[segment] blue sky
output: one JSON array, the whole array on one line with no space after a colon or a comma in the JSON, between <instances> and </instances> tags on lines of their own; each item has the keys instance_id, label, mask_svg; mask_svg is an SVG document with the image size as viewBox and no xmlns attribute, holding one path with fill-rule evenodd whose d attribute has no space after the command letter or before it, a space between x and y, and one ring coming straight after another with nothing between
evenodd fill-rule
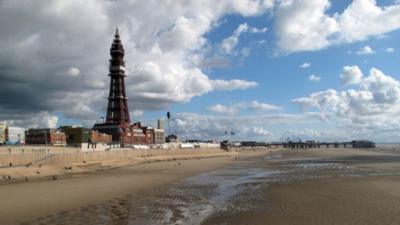
<instances>
[{"instance_id":1,"label":"blue sky","mask_svg":"<svg viewBox=\"0 0 400 225\"><path fill-rule=\"evenodd\" d=\"M218 68L207 70L210 77L216 79L246 79L258 82L258 86L254 89L224 92L214 92L198 97L193 98L190 102L183 104L175 104L169 109L175 113L186 112L208 115L215 115L204 106L210 106L218 104L232 105L240 101L252 101L265 102L282 107L278 112L295 114L303 111L292 100L299 97L306 96L312 93L328 89L345 90L341 82L340 75L344 66L351 65L356 65L363 71L367 72L372 68L381 68L383 72L398 80L400 75L399 66L400 61L397 49L399 49L400 31L386 32L384 37L371 37L366 40L352 43L341 44L316 51L302 52L290 54L277 54L273 32L270 30L273 25L272 20L269 15L263 15L247 18L234 15L223 18L223 23L206 35L211 45L219 45L223 39L231 35L238 26L245 23L252 27L261 28L268 27L267 33L257 34L245 33L240 37L240 41L237 46L238 51L244 48L250 48L251 52L248 57L232 56L225 57L232 64L225 68ZM270 140L277 140L278 136L290 130L300 130L306 128L321 130L335 129L331 126L318 123L306 127L297 125L280 127L280 125L269 127L279 134ZM330 11L335 13L340 12L350 3L341 0L339 4L334 4ZM156 117L163 117L165 110L148 113L143 117L150 121ZM370 54L357 54L357 51L369 45L376 53ZM309 76L314 75L320 77L320 81L310 81ZM381 5L387 5L393 1L377 1ZM241 112L241 115L252 115L253 111ZM299 66L309 62L310 67L304 68ZM388 48L393 48L395 52L387 52ZM313 138L306 134L304 138ZM372 135L366 136L374 139ZM339 139L344 138L339 135Z\"/></svg>"},{"instance_id":2,"label":"blue sky","mask_svg":"<svg viewBox=\"0 0 400 225\"><path fill-rule=\"evenodd\" d=\"M105 114L108 91L108 68L109 50L115 27L119 27L126 54L125 58L128 71L127 92L132 120L153 126L158 118L165 118L167 110L174 114L174 127L182 138L211 139L224 139L224 131L235 131L237 139L275 141L289 132L304 139L339 140L370 138L380 142L398 142L400 127L400 89L399 76L400 4L393 0L348 0L344 1L324 0L261 0L191 1L166 2L130 1L54 1L48 4L28 1L24 3L7 1L0 5L0 28L4 31L0 36L0 78L4 81L0 100L1 120L15 126L32 127L54 127L62 125L79 125L90 127ZM8 24L6 18L13 22Z\"/></svg>"}]
</instances>

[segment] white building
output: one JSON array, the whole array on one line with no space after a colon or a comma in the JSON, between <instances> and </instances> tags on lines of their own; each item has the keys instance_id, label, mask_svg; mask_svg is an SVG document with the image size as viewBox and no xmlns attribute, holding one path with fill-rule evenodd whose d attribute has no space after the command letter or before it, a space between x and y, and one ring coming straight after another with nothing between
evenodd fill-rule
<instances>
[{"instance_id":1,"label":"white building","mask_svg":"<svg viewBox=\"0 0 400 225\"><path fill-rule=\"evenodd\" d=\"M20 127L13 127L9 126L7 130L7 144L12 144L10 145L17 144L24 144L25 142L25 129Z\"/></svg>"}]
</instances>

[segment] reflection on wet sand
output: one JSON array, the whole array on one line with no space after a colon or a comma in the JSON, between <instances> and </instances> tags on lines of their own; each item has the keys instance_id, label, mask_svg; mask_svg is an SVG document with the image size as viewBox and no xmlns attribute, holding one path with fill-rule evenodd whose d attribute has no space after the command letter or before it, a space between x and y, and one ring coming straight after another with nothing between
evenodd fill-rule
<instances>
[{"instance_id":1,"label":"reflection on wet sand","mask_svg":"<svg viewBox=\"0 0 400 225\"><path fill-rule=\"evenodd\" d=\"M349 199L359 200L355 191L358 185L364 185L370 181L379 183L381 177L398 184L400 155L362 151L356 151L350 150L341 154L336 150L308 150L301 152L282 151L265 157L242 157L230 166L220 169L190 177L174 184L135 194L126 195L98 205L88 205L72 211L64 211L23 224L29 225L50 224L88 225L93 224L111 224L115 225L144 224L264 224L266 218L270 224L290 223L305 224L318 224L343 224L346 218L352 210L347 211L334 208L334 212L339 214L338 221L324 221L316 214L313 222L296 214L304 210L319 210L318 205L325 208L335 196L342 196L345 202ZM381 211L376 214L370 200L364 202L366 211L371 211L371 215L378 216ZM389 215L380 215L389 218L393 217L392 213L396 211L400 212L400 200L390 206L395 206L395 210L388 211ZM378 198L390 191L382 189L381 192L371 191L371 199ZM292 192L306 193L315 201L309 202ZM303 187L315 183L320 190L313 192ZM283 197L279 194L280 186L285 190L290 199ZM347 189L342 187L346 187L343 182L350 182L353 186ZM293 214L293 222L281 218L290 218ZM399 191L395 191L398 201L400 198ZM320 191L321 196L312 196ZM340 190L340 194L330 192ZM356 219L352 224L360 224ZM298 208L304 202L303 209ZM314 215L310 211L307 216ZM384 201L381 205L387 207ZM291 189L287 187L298 187ZM356 201L355 205L360 206Z\"/></svg>"}]
</instances>

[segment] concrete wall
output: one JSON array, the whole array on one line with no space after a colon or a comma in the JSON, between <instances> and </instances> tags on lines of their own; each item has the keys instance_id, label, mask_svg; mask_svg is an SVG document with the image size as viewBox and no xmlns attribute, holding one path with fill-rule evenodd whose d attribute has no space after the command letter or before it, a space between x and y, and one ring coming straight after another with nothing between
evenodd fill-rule
<instances>
[{"instance_id":1,"label":"concrete wall","mask_svg":"<svg viewBox=\"0 0 400 225\"><path fill-rule=\"evenodd\" d=\"M170 156L177 155L181 156L193 154L193 149L143 149L139 150L133 149L112 149L108 151L95 151L83 152L78 148L65 148L65 150L56 150L48 148L38 148L34 149L25 149L24 152L20 151L11 151L11 153L3 151L0 155L0 162L1 166L8 166L10 162L15 166L20 165L25 165L32 161L36 165L60 164L64 165L73 163L92 162L108 160L123 160L130 159L134 160L140 158L152 156ZM195 149L196 153L212 153L221 152L221 150L209 148L210 149Z\"/></svg>"},{"instance_id":2,"label":"concrete wall","mask_svg":"<svg viewBox=\"0 0 400 225\"><path fill-rule=\"evenodd\" d=\"M104 151L111 148L110 147L110 146L106 144L102 143L90 144L86 143L82 143L81 146L81 151L84 152L100 151Z\"/></svg>"}]
</instances>

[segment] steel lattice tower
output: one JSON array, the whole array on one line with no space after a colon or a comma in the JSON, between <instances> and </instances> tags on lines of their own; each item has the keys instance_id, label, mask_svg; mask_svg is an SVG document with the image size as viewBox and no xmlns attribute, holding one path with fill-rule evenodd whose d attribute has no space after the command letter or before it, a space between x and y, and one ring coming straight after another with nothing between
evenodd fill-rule
<instances>
[{"instance_id":1,"label":"steel lattice tower","mask_svg":"<svg viewBox=\"0 0 400 225\"><path fill-rule=\"evenodd\" d=\"M106 124L121 124L126 123L130 124L130 119L126 94L125 85L125 80L126 74L125 63L123 59L124 55L124 49L121 41L119 35L117 28L113 42L110 49L110 53L111 57L109 66L110 86L108 101L107 113L106 120Z\"/></svg>"}]
</instances>

